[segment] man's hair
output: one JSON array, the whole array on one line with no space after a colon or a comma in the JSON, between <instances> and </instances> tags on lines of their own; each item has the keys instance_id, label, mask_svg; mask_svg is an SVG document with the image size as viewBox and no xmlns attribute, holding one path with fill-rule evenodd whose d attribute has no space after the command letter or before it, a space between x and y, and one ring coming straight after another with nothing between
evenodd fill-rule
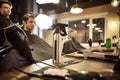
<instances>
[{"instance_id":1,"label":"man's hair","mask_svg":"<svg viewBox=\"0 0 120 80\"><path fill-rule=\"evenodd\" d=\"M27 22L28 18L35 18L35 14L31 12L26 14L25 14L22 19L22 21L23 21Z\"/></svg>"},{"instance_id":2,"label":"man's hair","mask_svg":"<svg viewBox=\"0 0 120 80\"><path fill-rule=\"evenodd\" d=\"M0 0L0 9L2 7L2 3L3 5L4 3L10 5L12 8L12 3L10 1L6 0Z\"/></svg>"},{"instance_id":3,"label":"man's hair","mask_svg":"<svg viewBox=\"0 0 120 80\"><path fill-rule=\"evenodd\" d=\"M70 34L72 32L76 33L78 32L74 29L70 28L69 29Z\"/></svg>"}]
</instances>

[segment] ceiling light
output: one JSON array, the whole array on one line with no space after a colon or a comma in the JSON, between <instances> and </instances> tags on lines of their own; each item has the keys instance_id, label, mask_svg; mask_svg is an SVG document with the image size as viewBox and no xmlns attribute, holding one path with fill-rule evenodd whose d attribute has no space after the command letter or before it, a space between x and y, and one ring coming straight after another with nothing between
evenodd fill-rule
<instances>
[{"instance_id":1,"label":"ceiling light","mask_svg":"<svg viewBox=\"0 0 120 80\"><path fill-rule=\"evenodd\" d=\"M52 26L50 25L53 25L53 18L50 17L44 14L38 14L36 18L35 19L36 24L39 28L40 26L40 29L48 29ZM43 21L43 19L44 19L44 20ZM47 24L46 25L46 23L47 23Z\"/></svg>"},{"instance_id":2,"label":"ceiling light","mask_svg":"<svg viewBox=\"0 0 120 80\"><path fill-rule=\"evenodd\" d=\"M71 7L70 12L74 14L78 14L84 11L83 10L83 9L78 6L77 1L78 0L76 0L76 4Z\"/></svg>"},{"instance_id":3,"label":"ceiling light","mask_svg":"<svg viewBox=\"0 0 120 80\"><path fill-rule=\"evenodd\" d=\"M77 27L77 24L74 24L74 27Z\"/></svg>"},{"instance_id":4,"label":"ceiling light","mask_svg":"<svg viewBox=\"0 0 120 80\"><path fill-rule=\"evenodd\" d=\"M111 4L113 7L117 7L118 6L120 1L118 0L112 0Z\"/></svg>"},{"instance_id":5,"label":"ceiling light","mask_svg":"<svg viewBox=\"0 0 120 80\"><path fill-rule=\"evenodd\" d=\"M97 24L91 24L92 27L93 26L97 26ZM90 24L87 24L88 28L90 25Z\"/></svg>"},{"instance_id":6,"label":"ceiling light","mask_svg":"<svg viewBox=\"0 0 120 80\"><path fill-rule=\"evenodd\" d=\"M95 30L100 30L100 28L96 27Z\"/></svg>"},{"instance_id":7,"label":"ceiling light","mask_svg":"<svg viewBox=\"0 0 120 80\"><path fill-rule=\"evenodd\" d=\"M86 23L86 20L82 20L81 23L84 23L82 24Z\"/></svg>"},{"instance_id":8,"label":"ceiling light","mask_svg":"<svg viewBox=\"0 0 120 80\"><path fill-rule=\"evenodd\" d=\"M103 32L103 30L98 30L98 32Z\"/></svg>"},{"instance_id":9,"label":"ceiling light","mask_svg":"<svg viewBox=\"0 0 120 80\"><path fill-rule=\"evenodd\" d=\"M52 3L57 4L61 1L59 0L37 0L35 1L39 4L45 4Z\"/></svg>"},{"instance_id":10,"label":"ceiling light","mask_svg":"<svg viewBox=\"0 0 120 80\"><path fill-rule=\"evenodd\" d=\"M55 4L57 4L61 1L59 0L53 0L54 5Z\"/></svg>"}]
</instances>

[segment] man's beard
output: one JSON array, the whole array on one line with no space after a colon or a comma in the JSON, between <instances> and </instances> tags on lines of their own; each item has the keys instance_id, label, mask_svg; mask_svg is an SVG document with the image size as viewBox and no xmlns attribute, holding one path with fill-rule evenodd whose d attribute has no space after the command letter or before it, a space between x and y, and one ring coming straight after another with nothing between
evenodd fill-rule
<instances>
[{"instance_id":1,"label":"man's beard","mask_svg":"<svg viewBox=\"0 0 120 80\"><path fill-rule=\"evenodd\" d=\"M33 29L29 28L26 29L31 32L33 31Z\"/></svg>"}]
</instances>

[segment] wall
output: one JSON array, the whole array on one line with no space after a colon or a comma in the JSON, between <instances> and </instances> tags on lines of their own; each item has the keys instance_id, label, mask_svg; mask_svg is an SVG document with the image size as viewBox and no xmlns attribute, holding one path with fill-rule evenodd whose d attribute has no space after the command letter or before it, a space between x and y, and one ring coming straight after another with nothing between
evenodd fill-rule
<instances>
[{"instance_id":1,"label":"wall","mask_svg":"<svg viewBox=\"0 0 120 80\"><path fill-rule=\"evenodd\" d=\"M119 18L117 14L118 10L118 8L116 8L112 7L109 3L108 5L104 5L90 8L84 9L84 11L82 13L78 14L72 14L68 12L62 13L61 14L51 15L51 17L56 18L58 23L66 23L68 21L75 20L84 19L82 18L97 17L104 16L106 18L106 22L105 26L106 24L105 33L105 38L110 37L111 39L113 35L117 35L118 38L119 34ZM53 31L43 31L43 39L51 45L52 45L52 38L53 36L51 32Z\"/></svg>"},{"instance_id":2,"label":"wall","mask_svg":"<svg viewBox=\"0 0 120 80\"><path fill-rule=\"evenodd\" d=\"M53 46L53 35L54 31L52 30L43 30L43 35L42 36L44 37L42 37L49 45Z\"/></svg>"}]
</instances>

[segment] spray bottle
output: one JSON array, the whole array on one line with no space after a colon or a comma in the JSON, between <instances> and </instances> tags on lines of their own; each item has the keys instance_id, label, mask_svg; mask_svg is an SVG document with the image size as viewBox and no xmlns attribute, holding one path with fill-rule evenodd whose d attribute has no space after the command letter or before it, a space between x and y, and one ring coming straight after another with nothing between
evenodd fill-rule
<instances>
[{"instance_id":1,"label":"spray bottle","mask_svg":"<svg viewBox=\"0 0 120 80\"><path fill-rule=\"evenodd\" d=\"M62 63L62 55L61 44L61 40L60 27L58 27L55 29L54 36L53 42L54 40L53 45L54 49L53 58L53 64L56 66L60 66Z\"/></svg>"}]
</instances>

